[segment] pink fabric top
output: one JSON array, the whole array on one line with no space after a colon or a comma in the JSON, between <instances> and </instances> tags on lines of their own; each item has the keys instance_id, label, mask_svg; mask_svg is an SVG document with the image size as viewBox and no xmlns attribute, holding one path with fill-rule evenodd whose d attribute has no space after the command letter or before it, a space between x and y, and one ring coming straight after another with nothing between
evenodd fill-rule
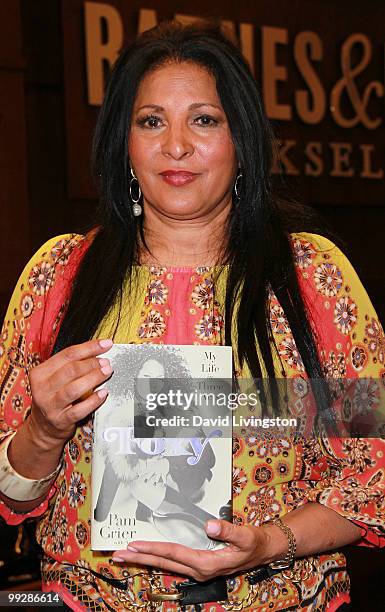
<instances>
[{"instance_id":1,"label":"pink fabric top","mask_svg":"<svg viewBox=\"0 0 385 612\"><path fill-rule=\"evenodd\" d=\"M257 527L275 516L282 516L311 500L322 504L362 527L361 546L385 546L385 440L381 438L341 439L265 438L248 435L233 438L233 523ZM18 524L29 517L39 517L37 537L44 553L42 565L43 589L61 592L68 605L76 610L115 611L139 609L143 612L151 612L145 596L148 582L145 575L133 577L138 569L113 565L109 553L94 553L90 548L92 419L79 426L65 448L65 464L46 498L39 507L29 513L17 513L0 501L0 513L9 524ZM380 381L385 379L385 337L377 316L357 275L343 253L324 237L303 233L291 235L297 274L305 302L313 319L321 361L327 378L362 378L362 395L356 398L369 413L378 394ZM49 354L64 312L65 300L82 256L90 242L84 237L71 235L52 239L39 250L27 265L15 288L1 333L0 364L1 429L3 439L22 423L31 405L31 395L28 372ZM115 342L185 344L224 344L223 306L209 268L144 268L138 277L139 291L130 316L122 320ZM334 610L349 598L349 581L344 554L340 552L326 552L296 561L296 571L302 575L299 583L289 571L263 582L252 592L242 573L227 583L234 610L248 609L261 612L291 610ZM271 293L268 306L274 345L273 353L284 376L298 381L298 399L292 409L297 417L308 416L310 403L306 389L306 372L285 314L275 295ZM121 591L92 576L89 569L120 579L130 575L127 591ZM204 612L228 609L225 604L204 604ZM158 608L164 612L176 610L176 605L170 602ZM161 580L168 587L176 577L168 576ZM305 569L310 562L311 573Z\"/></svg>"}]
</instances>

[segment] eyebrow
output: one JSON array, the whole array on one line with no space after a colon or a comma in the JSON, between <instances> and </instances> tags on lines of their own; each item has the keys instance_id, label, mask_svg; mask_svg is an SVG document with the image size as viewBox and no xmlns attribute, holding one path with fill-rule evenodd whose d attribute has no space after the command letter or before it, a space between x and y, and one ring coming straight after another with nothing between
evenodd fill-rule
<instances>
[{"instance_id":1,"label":"eyebrow","mask_svg":"<svg viewBox=\"0 0 385 612\"><path fill-rule=\"evenodd\" d=\"M201 102L197 102L192 104L188 107L188 110L193 110L203 106L210 106L217 109L221 110L219 106L209 103ZM165 110L164 108L158 105L152 104L148 104L142 106L137 109L139 111L145 108L150 108L158 112L161 112Z\"/></svg>"}]
</instances>

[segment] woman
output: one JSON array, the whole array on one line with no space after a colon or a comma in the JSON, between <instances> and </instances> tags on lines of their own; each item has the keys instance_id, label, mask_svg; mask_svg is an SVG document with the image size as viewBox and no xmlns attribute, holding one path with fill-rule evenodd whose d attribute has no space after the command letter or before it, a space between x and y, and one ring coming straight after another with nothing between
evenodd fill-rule
<instances>
[{"instance_id":1,"label":"woman","mask_svg":"<svg viewBox=\"0 0 385 612\"><path fill-rule=\"evenodd\" d=\"M65 236L47 242L25 269L13 295L3 331L2 393L4 416L2 459L8 471L2 479L2 515L13 525L28 517L40 517L38 538L43 550L43 589L59 591L70 609L115 610L172 610L196 601L203 610L336 610L349 603L349 582L344 554L336 552L349 543L384 546L383 441L378 439L235 438L233 522L209 521L205 529L211 537L230 543L221 551L197 551L173 544L128 542L128 549L113 554L93 554L89 547L90 492L90 459L93 413L106 398L100 391L85 395L112 375L108 359L98 357L115 342L183 344L204 343L233 344L237 376L298 378L301 386L309 377L380 377L384 367L384 336L372 306L354 270L338 248L321 235L288 232L285 214L279 210L270 189L271 135L251 73L240 52L211 24L185 27L167 22L145 33L123 53L114 68L96 130L94 156L101 192L101 217L96 229L85 236ZM309 405L306 392L300 391L295 410L303 417ZM181 576L195 579L200 585L176 588ZM325 414L325 402L319 400L320 417ZM229 576L226 601L223 576Z\"/></svg>"}]
</instances>

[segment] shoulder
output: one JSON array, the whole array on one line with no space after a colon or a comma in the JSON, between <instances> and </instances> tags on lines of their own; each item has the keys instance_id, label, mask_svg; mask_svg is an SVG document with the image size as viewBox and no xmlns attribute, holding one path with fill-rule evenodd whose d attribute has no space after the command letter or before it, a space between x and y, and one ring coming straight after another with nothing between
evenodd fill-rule
<instances>
[{"instance_id":1,"label":"shoulder","mask_svg":"<svg viewBox=\"0 0 385 612\"><path fill-rule=\"evenodd\" d=\"M324 236L312 233L302 232L290 234L295 264L299 281L306 293L314 293L323 298L327 299L345 297L353 295L361 294L364 289L356 271L355 271L348 258L336 244Z\"/></svg>"},{"instance_id":2,"label":"shoulder","mask_svg":"<svg viewBox=\"0 0 385 612\"><path fill-rule=\"evenodd\" d=\"M66 267L71 268L80 260L82 255L89 245L89 241L87 236L71 233L56 236L46 241L32 256L26 265L19 280L25 285L34 293L38 295L44 295L53 284L59 270L62 272Z\"/></svg>"},{"instance_id":3,"label":"shoulder","mask_svg":"<svg viewBox=\"0 0 385 612\"><path fill-rule=\"evenodd\" d=\"M344 290L349 293L351 291L360 293L364 290L360 278L345 253L330 239L318 234L303 232L290 234L295 266L298 270L298 276L305 281L313 281L314 290L327 297L333 297L338 295Z\"/></svg>"},{"instance_id":4,"label":"shoulder","mask_svg":"<svg viewBox=\"0 0 385 612\"><path fill-rule=\"evenodd\" d=\"M63 260L68 258L74 249L80 247L85 242L86 238L84 235L70 233L64 234L53 237L48 240L33 254L26 267L30 267L37 264L40 261L45 261L53 265L57 263L63 263Z\"/></svg>"},{"instance_id":5,"label":"shoulder","mask_svg":"<svg viewBox=\"0 0 385 612\"><path fill-rule=\"evenodd\" d=\"M321 259L327 259L332 256L341 257L346 257L335 243L326 237L320 234L305 232L296 232L289 235L293 250L295 264L300 268L305 269Z\"/></svg>"},{"instance_id":6,"label":"shoulder","mask_svg":"<svg viewBox=\"0 0 385 612\"><path fill-rule=\"evenodd\" d=\"M385 358L385 336L378 316L359 276L347 257L339 247L326 237L308 233L290 234L299 285L308 311L314 321L325 346L329 346L334 355L344 352L349 353L349 369L351 375L363 372L376 376L384 372Z\"/></svg>"},{"instance_id":7,"label":"shoulder","mask_svg":"<svg viewBox=\"0 0 385 612\"><path fill-rule=\"evenodd\" d=\"M295 266L298 270L298 277L317 293L328 298L336 297L348 293L352 293L363 299L368 299L360 279L357 273L345 253L330 239L318 234L303 232L290 234Z\"/></svg>"},{"instance_id":8,"label":"shoulder","mask_svg":"<svg viewBox=\"0 0 385 612\"><path fill-rule=\"evenodd\" d=\"M2 343L0 340L0 358L6 356L6 349L13 344L19 346L24 346L26 350L41 354L43 345L46 340L45 336L52 337L58 315L62 310L73 285L73 280L85 249L90 243L86 236L70 233L53 237L46 241L31 257L25 266L16 283L6 312L2 329Z\"/></svg>"},{"instance_id":9,"label":"shoulder","mask_svg":"<svg viewBox=\"0 0 385 612\"><path fill-rule=\"evenodd\" d=\"M52 238L45 242L31 257L22 271L18 280L15 285L6 316L7 320L23 317L29 318L37 310L41 310L44 305L47 294L57 283L57 279L64 276L64 271L73 260L76 252L80 252L85 242L85 237L78 234L63 234Z\"/></svg>"}]
</instances>

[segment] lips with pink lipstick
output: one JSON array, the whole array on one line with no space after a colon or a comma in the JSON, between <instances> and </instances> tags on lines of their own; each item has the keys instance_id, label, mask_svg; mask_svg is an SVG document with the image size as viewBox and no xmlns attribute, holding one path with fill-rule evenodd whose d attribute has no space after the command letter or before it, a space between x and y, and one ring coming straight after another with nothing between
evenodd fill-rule
<instances>
[{"instance_id":1,"label":"lips with pink lipstick","mask_svg":"<svg viewBox=\"0 0 385 612\"><path fill-rule=\"evenodd\" d=\"M161 171L160 176L169 184L175 186L182 186L193 181L199 174L183 170L166 170L162 172Z\"/></svg>"}]
</instances>

